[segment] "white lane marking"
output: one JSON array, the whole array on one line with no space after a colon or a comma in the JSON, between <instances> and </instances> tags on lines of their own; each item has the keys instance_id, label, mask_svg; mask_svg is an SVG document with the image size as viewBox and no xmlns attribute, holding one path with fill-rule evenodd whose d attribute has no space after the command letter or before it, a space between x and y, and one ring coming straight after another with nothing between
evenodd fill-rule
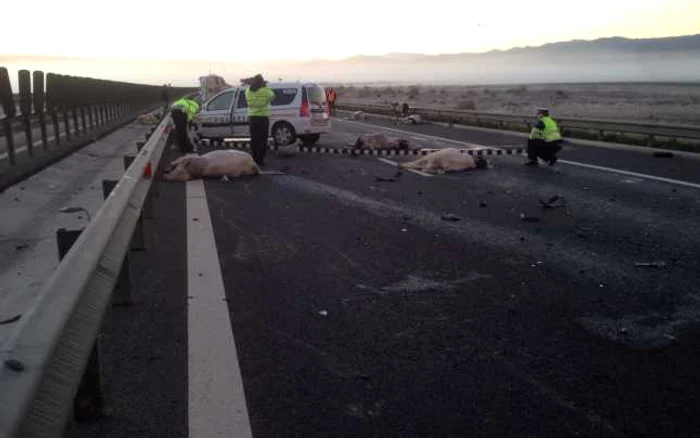
<instances>
[{"instance_id":1,"label":"white lane marking","mask_svg":"<svg viewBox=\"0 0 700 438\"><path fill-rule=\"evenodd\" d=\"M392 128L366 123L354 121L339 119L344 123L348 123L366 126L371 127L377 129L381 129L402 134L406 134L420 138L445 142L455 144L461 145L465 145L471 147L475 147L495 149L501 148L497 146L490 147L464 141L460 141L456 140L419 133Z\"/></svg>"},{"instance_id":2,"label":"white lane marking","mask_svg":"<svg viewBox=\"0 0 700 438\"><path fill-rule=\"evenodd\" d=\"M700 184L679 180L661 177L623 170L606 167L587 164L560 159L558 162L581 167L636 177L689 187L700 188ZM462 142L445 138L419 134L417 134L424 137L447 142L467 145L473 148L486 148L495 149L506 148L509 146L495 146L491 147L467 142ZM382 126L346 120L341 120L344 122L370 126L397 132L415 134L414 132L403 131L391 128L386 128Z\"/></svg>"},{"instance_id":3,"label":"white lane marking","mask_svg":"<svg viewBox=\"0 0 700 438\"><path fill-rule=\"evenodd\" d=\"M404 170L426 177L432 177L433 175L419 170L411 169L402 169L400 170ZM378 160L387 164L391 165L395 167L398 167L398 163L394 161L387 159L383 158L379 158Z\"/></svg>"},{"instance_id":4,"label":"white lane marking","mask_svg":"<svg viewBox=\"0 0 700 438\"><path fill-rule=\"evenodd\" d=\"M231 437L252 438L252 434L243 385L220 266L203 180L188 181L186 186L187 214L188 312L188 388L189 438Z\"/></svg>"},{"instance_id":5,"label":"white lane marking","mask_svg":"<svg viewBox=\"0 0 700 438\"><path fill-rule=\"evenodd\" d=\"M560 159L557 163L562 163L580 167L592 169L630 176L636 177L649 180L653 180L678 185L700 189L700 184L674 179L661 177L650 175L629 171L594 165Z\"/></svg>"}]
</instances>

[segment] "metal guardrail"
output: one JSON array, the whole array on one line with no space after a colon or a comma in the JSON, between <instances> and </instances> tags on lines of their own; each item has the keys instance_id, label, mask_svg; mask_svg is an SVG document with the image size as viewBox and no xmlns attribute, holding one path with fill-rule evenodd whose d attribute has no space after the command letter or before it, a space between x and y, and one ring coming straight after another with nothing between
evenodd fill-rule
<instances>
[{"instance_id":1,"label":"metal guardrail","mask_svg":"<svg viewBox=\"0 0 700 438\"><path fill-rule=\"evenodd\" d=\"M80 137L91 133L96 129L128 115L135 115L147 108L197 90L196 88L171 87L130 83L49 73L45 75L43 71L18 70L18 94L13 93L7 68L0 67L0 107L4 115L0 119L6 150L7 159L12 166L17 165L18 153L14 145L15 133L25 131L26 142L23 149L30 158L40 154L34 147L34 139L40 139L44 152L48 152L50 146L59 146L70 141L72 137ZM47 131L53 127L53 141L49 140Z\"/></svg>"},{"instance_id":2,"label":"metal guardrail","mask_svg":"<svg viewBox=\"0 0 700 438\"><path fill-rule=\"evenodd\" d=\"M555 117L562 130L580 130L597 132L602 139L606 132L641 135L647 137L647 142L649 146L653 145L656 137L678 138L700 140L700 126L657 123L649 123L637 121L585 119L581 118ZM461 110L442 109L415 107L411 110L427 120L477 125L494 124L503 129L506 124L517 125L524 125L526 132L531 129L535 120L534 116ZM344 103L337 106L341 109L389 115L394 114L390 106Z\"/></svg>"},{"instance_id":3,"label":"metal guardrail","mask_svg":"<svg viewBox=\"0 0 700 438\"><path fill-rule=\"evenodd\" d=\"M73 402L98 334L102 319L113 292L118 277L159 163L172 125L170 116L166 115L147 141L105 201L95 217L83 231L45 285L30 309L24 313L9 337L0 347L0 438L21 437L61 437L73 407Z\"/></svg>"}]
</instances>

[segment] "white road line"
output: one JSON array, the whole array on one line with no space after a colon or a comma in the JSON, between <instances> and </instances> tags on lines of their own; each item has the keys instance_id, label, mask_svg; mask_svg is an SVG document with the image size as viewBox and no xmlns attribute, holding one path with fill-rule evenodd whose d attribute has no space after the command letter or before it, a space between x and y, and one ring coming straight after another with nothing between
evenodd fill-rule
<instances>
[{"instance_id":1,"label":"white road line","mask_svg":"<svg viewBox=\"0 0 700 438\"><path fill-rule=\"evenodd\" d=\"M402 169L400 170L404 170L426 177L432 177L433 175L428 173L413 169ZM398 163L394 161L387 159L383 158L379 158L378 160L387 164L391 165L395 167L398 167Z\"/></svg>"},{"instance_id":2,"label":"white road line","mask_svg":"<svg viewBox=\"0 0 700 438\"><path fill-rule=\"evenodd\" d=\"M252 438L252 434L230 318L204 185L203 180L187 181L186 191L187 211L188 312L188 386L189 438L231 437L242 438Z\"/></svg>"},{"instance_id":3,"label":"white road line","mask_svg":"<svg viewBox=\"0 0 700 438\"><path fill-rule=\"evenodd\" d=\"M557 163L562 163L580 167L598 170L635 177L663 182L700 189L700 184L679 180L661 177L645 174L629 171L594 165L559 159Z\"/></svg>"},{"instance_id":4,"label":"white road line","mask_svg":"<svg viewBox=\"0 0 700 438\"><path fill-rule=\"evenodd\" d=\"M446 138L423 134L415 132L386 127L379 125L365 123L361 122L339 119L338 120L344 123L348 123L371 127L375 129L381 129L398 133L414 136L425 139L435 140L454 144L463 145L470 147L478 147L483 148L498 149L499 146L490 147L464 141L460 141Z\"/></svg>"},{"instance_id":5,"label":"white road line","mask_svg":"<svg viewBox=\"0 0 700 438\"><path fill-rule=\"evenodd\" d=\"M631 176L689 187L700 188L700 184L679 180L661 177L639 173L617 169L606 167L593 165L560 159L557 163L562 163L571 165L603 171ZM418 135L426 138L459 144L467 145L473 148L489 148L493 149L506 148L509 146L487 146L466 142L462 142L445 138L419 134ZM357 124L367 126L375 127L401 133L407 133L413 135L417 133L390 128L386 128L382 126L346 120L341 120L344 122Z\"/></svg>"}]
</instances>

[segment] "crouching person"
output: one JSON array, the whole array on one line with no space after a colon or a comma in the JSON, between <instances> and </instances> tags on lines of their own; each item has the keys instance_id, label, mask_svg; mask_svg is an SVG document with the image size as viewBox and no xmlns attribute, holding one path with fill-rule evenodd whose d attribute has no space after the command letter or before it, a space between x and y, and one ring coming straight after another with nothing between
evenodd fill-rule
<instances>
[{"instance_id":1,"label":"crouching person","mask_svg":"<svg viewBox=\"0 0 700 438\"><path fill-rule=\"evenodd\" d=\"M538 159L542 159L550 165L556 164L557 158L557 154L561 149L561 136L556 122L550 117L548 109L538 107L537 111L538 121L531 131L527 146L528 161L524 165L534 166L538 166Z\"/></svg>"}]
</instances>

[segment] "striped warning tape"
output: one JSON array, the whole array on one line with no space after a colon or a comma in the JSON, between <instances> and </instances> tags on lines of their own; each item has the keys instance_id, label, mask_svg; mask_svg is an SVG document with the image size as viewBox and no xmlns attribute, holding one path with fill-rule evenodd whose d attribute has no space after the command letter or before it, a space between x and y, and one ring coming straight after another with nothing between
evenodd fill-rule
<instances>
[{"instance_id":1,"label":"striped warning tape","mask_svg":"<svg viewBox=\"0 0 700 438\"><path fill-rule=\"evenodd\" d=\"M399 149L376 149L345 147L345 148L322 147L298 146L300 153L339 155L364 156L423 156L442 149L430 148L405 150ZM507 148L488 148L458 149L461 153L465 153L474 156L484 156L517 155L525 152L525 148L519 148L509 147ZM201 139L199 141L201 145L215 147L229 147L248 150L251 148L249 140L223 140ZM269 145L268 150L276 151L280 148L275 145Z\"/></svg>"}]
</instances>

